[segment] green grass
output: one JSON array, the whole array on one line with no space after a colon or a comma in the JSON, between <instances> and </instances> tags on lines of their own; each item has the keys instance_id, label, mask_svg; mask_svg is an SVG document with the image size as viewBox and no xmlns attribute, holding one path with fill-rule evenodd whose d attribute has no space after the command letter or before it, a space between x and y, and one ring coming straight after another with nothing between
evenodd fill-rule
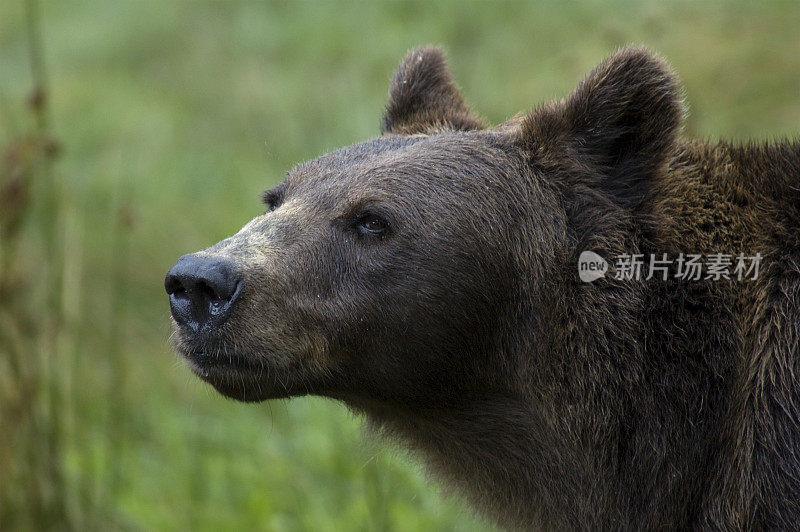
<instances>
[{"instance_id":1,"label":"green grass","mask_svg":"<svg viewBox=\"0 0 800 532\"><path fill-rule=\"evenodd\" d=\"M362 439L357 421L339 404L312 398L247 406L226 401L195 380L169 350L168 304L162 288L164 274L180 255L203 248L230 234L262 210L257 197L296 163L376 135L390 75L408 47L440 43L449 52L456 75L473 107L494 123L547 99L564 96L591 67L622 44L644 43L667 57L684 80L691 114L686 130L689 136L742 139L797 135L800 125L800 4L795 2L647 3L332 2L48 1L42 4L44 45L51 92L52 131L63 147L54 170L64 207L58 221L58 253L65 262L64 305L69 339L53 364L64 389L64 441L68 507L75 522L89 527L142 529L391 530L484 529L459 502L428 483L417 464ZM9 144L30 121L22 103L31 86L22 1L3 0L0 13L0 148ZM43 244L32 230L25 234L25 270L35 278ZM49 214L38 205L28 223Z\"/></svg>"}]
</instances>

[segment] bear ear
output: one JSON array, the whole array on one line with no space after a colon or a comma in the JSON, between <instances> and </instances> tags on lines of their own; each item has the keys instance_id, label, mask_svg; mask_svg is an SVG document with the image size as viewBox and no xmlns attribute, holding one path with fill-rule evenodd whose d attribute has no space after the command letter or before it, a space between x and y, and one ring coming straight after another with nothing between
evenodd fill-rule
<instances>
[{"instance_id":1,"label":"bear ear","mask_svg":"<svg viewBox=\"0 0 800 532\"><path fill-rule=\"evenodd\" d=\"M440 49L432 47L414 49L410 51L400 65L391 84L389 98L382 121L382 134L409 134L429 132L436 129L467 130L483 129L483 123L473 115L463 99L450 73L444 53Z\"/></svg>"},{"instance_id":2,"label":"bear ear","mask_svg":"<svg viewBox=\"0 0 800 532\"><path fill-rule=\"evenodd\" d=\"M566 100L537 110L523 120L521 134L523 143L532 151L534 158L538 155L551 160L568 158L569 167L579 171L591 186L602 187L622 204L636 205L646 193L651 179L664 169L675 149L684 119L681 85L666 63L645 48L632 47L621 50L594 69Z\"/></svg>"}]
</instances>

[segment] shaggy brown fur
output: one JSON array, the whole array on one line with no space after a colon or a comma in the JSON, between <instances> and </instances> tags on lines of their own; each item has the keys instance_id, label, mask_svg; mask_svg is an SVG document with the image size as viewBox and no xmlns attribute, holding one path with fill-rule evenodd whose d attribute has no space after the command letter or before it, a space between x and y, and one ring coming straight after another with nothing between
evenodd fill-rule
<instances>
[{"instance_id":1,"label":"shaggy brown fur","mask_svg":"<svg viewBox=\"0 0 800 532\"><path fill-rule=\"evenodd\" d=\"M793 142L748 145L706 144L680 139L683 114L679 82L663 62L644 49L623 49L592 71L571 96L488 130L463 102L438 49L412 50L394 77L381 138L335 152L293 169L283 184L264 195L270 210L230 238L192 257L207 266L172 271L167 281L176 322L176 345L196 373L228 396L247 401L311 394L333 397L366 416L372 427L417 451L433 473L498 522L512 528L572 529L743 528L800 529L800 144ZM577 256L588 249L610 260L618 254L741 253L764 257L757 280L616 280L612 275L584 284L577 276ZM202 271L225 271L216 281ZM229 283L223 298L214 283Z\"/></svg>"}]
</instances>

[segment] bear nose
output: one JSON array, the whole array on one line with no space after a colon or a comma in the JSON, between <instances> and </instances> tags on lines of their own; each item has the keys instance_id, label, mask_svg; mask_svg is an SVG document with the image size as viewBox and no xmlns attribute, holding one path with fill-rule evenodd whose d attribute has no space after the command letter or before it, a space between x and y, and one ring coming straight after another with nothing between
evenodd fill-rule
<instances>
[{"instance_id":1,"label":"bear nose","mask_svg":"<svg viewBox=\"0 0 800 532\"><path fill-rule=\"evenodd\" d=\"M195 255L182 256L167 274L165 280L165 289L169 295L171 312L177 323L196 332L207 325L212 327L221 325L227 318L239 294L241 283L241 276L233 261L218 257L203 257Z\"/></svg>"}]
</instances>

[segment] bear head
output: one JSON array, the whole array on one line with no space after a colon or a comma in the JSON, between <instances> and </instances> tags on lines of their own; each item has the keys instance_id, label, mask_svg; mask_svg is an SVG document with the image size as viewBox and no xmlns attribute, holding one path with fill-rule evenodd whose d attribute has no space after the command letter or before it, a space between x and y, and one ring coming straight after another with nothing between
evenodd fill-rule
<instances>
[{"instance_id":1,"label":"bear head","mask_svg":"<svg viewBox=\"0 0 800 532\"><path fill-rule=\"evenodd\" d=\"M615 235L640 212L652 182L666 167L676 147L683 116L679 83L663 61L641 48L624 48L593 70L571 95L489 129L466 105L439 49L427 48L411 50L394 76L379 138L344 148L293 168L279 185L263 194L267 210L236 234L200 252L182 257L165 279L173 316L174 345L196 374L227 396L247 402L317 393L356 405L370 403L417 408L432 404L454 404L496 394L517 394L535 361L530 357L547 339L552 301L577 281L576 257L581 250L613 245Z\"/></svg>"}]
</instances>

